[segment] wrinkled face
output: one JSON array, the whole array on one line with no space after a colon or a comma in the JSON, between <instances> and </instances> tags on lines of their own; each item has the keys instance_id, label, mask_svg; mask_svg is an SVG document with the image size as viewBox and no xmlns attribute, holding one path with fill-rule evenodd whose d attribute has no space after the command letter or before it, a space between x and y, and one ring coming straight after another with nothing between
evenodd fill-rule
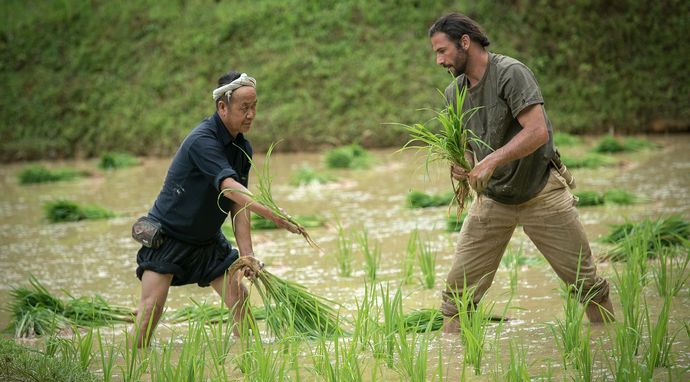
<instances>
[{"instance_id":1,"label":"wrinkled face","mask_svg":"<svg viewBox=\"0 0 690 382\"><path fill-rule=\"evenodd\" d=\"M465 73L467 62L467 52L456 45L456 42L450 40L447 34L440 32L436 32L431 38L432 49L433 49L436 55L436 63L442 66L452 73L455 76ZM467 36L464 34L463 38Z\"/></svg>"},{"instance_id":2,"label":"wrinkled face","mask_svg":"<svg viewBox=\"0 0 690 382\"><path fill-rule=\"evenodd\" d=\"M257 96L256 89L250 86L244 86L235 90L232 94L229 107L225 102L219 102L218 108L218 112L222 120L232 136L234 137L239 133L244 134L248 132L256 115Z\"/></svg>"}]
</instances>

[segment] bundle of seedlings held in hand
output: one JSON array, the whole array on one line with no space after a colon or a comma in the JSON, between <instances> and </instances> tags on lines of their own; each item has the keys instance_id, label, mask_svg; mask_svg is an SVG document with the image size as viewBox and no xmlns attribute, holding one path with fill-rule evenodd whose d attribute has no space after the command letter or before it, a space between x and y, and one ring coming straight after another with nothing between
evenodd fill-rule
<instances>
[{"instance_id":1,"label":"bundle of seedlings held in hand","mask_svg":"<svg viewBox=\"0 0 690 382\"><path fill-rule=\"evenodd\" d=\"M63 300L51 294L33 275L30 279L31 288L14 288L10 293L11 301L9 305L9 310L13 316L8 330L13 331L16 337L28 337L36 335L50 335L71 327L95 327L109 325L119 322L133 322L134 311L125 307L110 305L100 295L92 298L84 297L76 298L68 294L69 299Z\"/></svg>"},{"instance_id":2,"label":"bundle of seedlings held in hand","mask_svg":"<svg viewBox=\"0 0 690 382\"><path fill-rule=\"evenodd\" d=\"M440 128L437 132L427 123L418 123L411 126L402 124L412 138L404 145L403 149L414 148L427 151L427 167L430 161L441 160L447 160L463 169L469 173L472 169L471 164L465 156L469 143L473 142L489 147L466 127L467 122L479 108L472 108L462 111L467 90L465 86L460 91L456 80L455 105L451 102L447 108L436 112L436 117L431 119L440 122ZM451 177L454 193L453 201L457 203L458 208L457 212L458 217L465 208L465 201L470 192L470 187L467 179L457 182ZM412 144L420 144L415 146Z\"/></svg>"},{"instance_id":3,"label":"bundle of seedlings held in hand","mask_svg":"<svg viewBox=\"0 0 690 382\"><path fill-rule=\"evenodd\" d=\"M265 315L267 324L273 334L279 337L294 328L294 332L311 337L342 335L344 332L341 327L338 312L333 308L337 303L311 293L302 285L282 279L264 269L256 259L248 257L241 257L230 267L229 274L233 274L244 267L249 268L255 275L254 284L264 304Z\"/></svg>"},{"instance_id":4,"label":"bundle of seedlings held in hand","mask_svg":"<svg viewBox=\"0 0 690 382\"><path fill-rule=\"evenodd\" d=\"M272 142L265 156L265 160L262 169L257 169L257 176L258 180L256 193L247 195L271 210L274 214L296 226L299 232L305 239L312 248L320 250L320 247L312 239L304 227L296 220L279 207L273 198L271 188L271 184L272 180L270 174L270 157L275 146ZM218 207L225 213L228 213L220 207L220 198L227 192L234 191L230 189L223 189L218 196ZM245 153L252 166L255 167L251 157Z\"/></svg>"}]
</instances>

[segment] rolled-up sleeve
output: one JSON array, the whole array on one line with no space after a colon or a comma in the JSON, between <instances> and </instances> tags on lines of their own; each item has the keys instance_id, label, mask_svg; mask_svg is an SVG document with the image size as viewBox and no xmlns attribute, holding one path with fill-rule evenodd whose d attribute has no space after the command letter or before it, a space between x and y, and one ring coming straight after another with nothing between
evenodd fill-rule
<instances>
[{"instance_id":1,"label":"rolled-up sleeve","mask_svg":"<svg viewBox=\"0 0 690 382\"><path fill-rule=\"evenodd\" d=\"M220 185L223 180L230 177L239 182L240 178L236 171L232 168L224 154L222 146L214 137L200 136L190 144L189 151L188 150L190 159L211 183L216 190L220 191Z\"/></svg>"}]
</instances>

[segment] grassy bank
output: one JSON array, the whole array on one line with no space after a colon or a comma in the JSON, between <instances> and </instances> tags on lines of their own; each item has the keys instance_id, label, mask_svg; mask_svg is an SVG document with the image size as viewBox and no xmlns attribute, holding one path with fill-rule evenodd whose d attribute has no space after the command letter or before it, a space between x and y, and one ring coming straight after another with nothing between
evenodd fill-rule
<instances>
[{"instance_id":1,"label":"grassy bank","mask_svg":"<svg viewBox=\"0 0 690 382\"><path fill-rule=\"evenodd\" d=\"M281 150L316 149L356 142L366 147L396 145L405 142L405 134L383 122L413 123L431 117L419 108L439 107L440 97L435 90L448 84L448 75L435 65L426 34L429 24L446 11L460 10L476 18L486 29L494 51L512 55L530 65L539 79L555 127L561 131L592 132L617 130L642 131L661 120L687 126L690 110L684 107L690 84L682 78L690 47L676 39L689 33L684 17L690 9L689 3L674 0L653 4L630 0L617 7L594 1L450 2L379 1L350 0L337 3L265 0L159 2L145 1L118 3L73 0L35 3L12 0L0 4L0 79L5 86L0 98L0 159L7 160L100 155L104 151L128 152L133 154L170 155L196 122L213 111L210 93L219 74L231 69L246 71L258 78L260 109L251 138L260 151L277 137L285 138ZM641 20L664 20L664 28L658 28Z\"/></svg>"}]
</instances>

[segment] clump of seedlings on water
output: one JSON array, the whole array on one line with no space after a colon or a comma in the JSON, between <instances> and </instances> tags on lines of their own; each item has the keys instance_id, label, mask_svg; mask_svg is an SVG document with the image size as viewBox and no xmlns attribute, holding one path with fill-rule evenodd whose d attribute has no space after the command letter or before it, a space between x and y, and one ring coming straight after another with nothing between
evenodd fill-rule
<instances>
[{"instance_id":1,"label":"clump of seedlings on water","mask_svg":"<svg viewBox=\"0 0 690 382\"><path fill-rule=\"evenodd\" d=\"M294 172L290 181L290 184L294 186L300 186L312 184L323 184L335 181L336 177L330 174L319 172L309 166L302 166Z\"/></svg>"},{"instance_id":2,"label":"clump of seedlings on water","mask_svg":"<svg viewBox=\"0 0 690 382\"><path fill-rule=\"evenodd\" d=\"M33 165L24 168L18 175L19 182L22 184L31 184L52 182L70 180L81 177L88 176L87 172L71 168L64 168L51 170L41 165Z\"/></svg>"},{"instance_id":3,"label":"clump of seedlings on water","mask_svg":"<svg viewBox=\"0 0 690 382\"><path fill-rule=\"evenodd\" d=\"M413 190L408 193L406 199L406 203L409 208L426 208L433 207L446 206L450 204L454 199L454 194L451 192L439 194L428 194L421 191Z\"/></svg>"},{"instance_id":4,"label":"clump of seedlings on water","mask_svg":"<svg viewBox=\"0 0 690 382\"><path fill-rule=\"evenodd\" d=\"M139 160L135 157L130 154L126 153L114 152L109 152L102 155L99 164L99 168L106 170L112 170L130 167L135 166L139 164Z\"/></svg>"},{"instance_id":5,"label":"clump of seedlings on water","mask_svg":"<svg viewBox=\"0 0 690 382\"><path fill-rule=\"evenodd\" d=\"M352 144L350 145L342 146L329 150L325 155L325 160L326 164L329 168L346 169L366 169L371 165L372 158L368 151L357 144Z\"/></svg>"},{"instance_id":6,"label":"clump of seedlings on water","mask_svg":"<svg viewBox=\"0 0 690 382\"><path fill-rule=\"evenodd\" d=\"M624 261L630 256L631 248L636 248L630 244L634 242L646 250L647 257L654 259L661 248L670 247L674 248L679 247L690 247L688 243L690 239L690 221L683 220L680 216L674 215L669 217L656 219L646 219L637 223L627 223L620 225L613 226L612 232L601 240L606 243L611 243L615 245L606 255L605 258L612 261Z\"/></svg>"},{"instance_id":7,"label":"clump of seedlings on water","mask_svg":"<svg viewBox=\"0 0 690 382\"><path fill-rule=\"evenodd\" d=\"M257 192L254 194L247 195L271 210L276 215L298 227L299 232L312 248L320 250L320 248L310 236L304 227L294 218L277 205L273 197L271 188L272 180L270 173L270 158L276 143L272 143L266 153L262 169L257 169ZM234 192L230 189L223 189L219 194L217 200L218 208L225 213L228 213L220 207L220 198L227 192ZM245 153L252 166L255 167L251 157Z\"/></svg>"},{"instance_id":8,"label":"clump of seedlings on water","mask_svg":"<svg viewBox=\"0 0 690 382\"><path fill-rule=\"evenodd\" d=\"M311 293L302 285L282 279L266 270L253 258L241 257L230 267L229 274L233 273L244 266L250 268L256 276L254 284L264 304L267 323L273 334L279 337L285 333L285 328L289 326L294 327L296 332L310 337L329 336L343 333L335 302L326 299Z\"/></svg>"},{"instance_id":9,"label":"clump of seedlings on water","mask_svg":"<svg viewBox=\"0 0 690 382\"><path fill-rule=\"evenodd\" d=\"M116 214L110 210L99 206L91 205L82 205L70 200L63 199L47 202L44 206L45 216L50 223L71 222L85 220L95 220L112 218L116 216Z\"/></svg>"}]
</instances>

